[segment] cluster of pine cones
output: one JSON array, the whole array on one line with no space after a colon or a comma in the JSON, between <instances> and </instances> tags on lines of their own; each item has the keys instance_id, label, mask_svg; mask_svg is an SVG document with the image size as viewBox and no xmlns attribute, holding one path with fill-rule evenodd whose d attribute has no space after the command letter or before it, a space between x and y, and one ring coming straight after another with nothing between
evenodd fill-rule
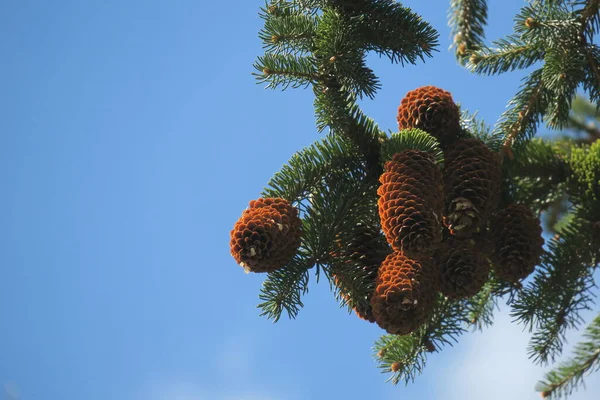
<instances>
[{"instance_id":1,"label":"cluster of pine cones","mask_svg":"<svg viewBox=\"0 0 600 400\"><path fill-rule=\"evenodd\" d=\"M427 132L438 140L444 152L444 165L441 169L430 153L417 150L407 150L394 155L385 165L378 189L378 209L381 225L377 232L359 224L351 242L341 246L364 270L368 279L373 279L372 291L362 304L356 305L355 310L361 318L374 322L391 334L409 334L427 321L435 305L438 291L451 300L472 297L479 292L488 279L491 269L503 280L515 283L532 273L541 256L543 243L539 221L526 205L512 204L499 210L501 186L501 168L498 156L477 138L461 138L460 115L450 93L434 86L425 86L409 92L401 102L397 117L399 130L417 128ZM231 255L249 272L271 272L285 265L292 259L300 244L301 224L297 209L284 199L263 198L251 202L231 232Z\"/></svg>"}]
</instances>

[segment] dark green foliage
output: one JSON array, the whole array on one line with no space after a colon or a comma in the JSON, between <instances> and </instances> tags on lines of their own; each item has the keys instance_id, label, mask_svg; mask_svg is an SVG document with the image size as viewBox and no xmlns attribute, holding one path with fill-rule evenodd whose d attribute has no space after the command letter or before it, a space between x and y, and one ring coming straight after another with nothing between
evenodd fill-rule
<instances>
[{"instance_id":1,"label":"dark green foliage","mask_svg":"<svg viewBox=\"0 0 600 400\"><path fill-rule=\"evenodd\" d=\"M411 382L424 370L428 353L440 351L470 329L481 330L493 324L493 314L501 300L511 307L512 316L533 333L528 352L536 363L551 363L562 351L566 330L582 327L581 312L593 306L594 273L600 261L600 141L600 48L594 42L600 27L600 0L531 0L515 15L513 32L488 45L484 42L488 13L486 0L451 0L449 17L458 61L475 74L494 75L522 69L529 72L493 129L474 115L463 110L459 138L477 138L503 159L502 207L514 203L528 206L543 217L549 232L557 234L546 242L546 251L531 278L522 283L508 283L493 274L475 297L453 302L439 295L435 310L427 322L409 335L384 335L375 344L376 360L393 383ZM261 314L276 321L285 313L296 318L313 269L317 282L322 271L343 306L365 306L373 287L372 274L361 267L360 259L340 250L340 244L352 242L354 229L362 223L378 231L380 224L377 208L377 185L385 162L401 151L416 149L430 153L442 169L445 157L436 138L415 128L386 135L358 106L360 99L375 97L382 83L366 62L370 52L387 57L394 63L416 63L432 56L438 44L438 33L418 15L394 0L270 0L260 12L265 24L259 34L265 53L254 62L256 80L270 88L313 88L317 130L327 132L327 136L295 154L270 181L261 195L285 198L298 207L303 223L302 244L290 264L268 275L261 291ZM575 357L547 375L538 388L545 397L563 397L580 385L583 376L599 368L600 316L589 325L584 342L575 348ZM493 248L492 227L485 225L472 239L479 249ZM547 140L533 139L543 125L553 129L565 129L562 136ZM586 92L589 102L576 97L578 89ZM382 251L390 251L383 242Z\"/></svg>"},{"instance_id":2,"label":"dark green foliage","mask_svg":"<svg viewBox=\"0 0 600 400\"><path fill-rule=\"evenodd\" d=\"M592 222L600 221L600 191L600 141L596 141L591 146L581 147L573 149L570 155L570 161L573 172L573 176L570 190L571 196L582 208L586 218Z\"/></svg>"},{"instance_id":3,"label":"dark green foliage","mask_svg":"<svg viewBox=\"0 0 600 400\"><path fill-rule=\"evenodd\" d=\"M583 336L584 340L575 347L572 358L562 363L554 370L545 375L544 380L538 383L536 390L542 393L543 398L554 399L558 399L566 397L583 384L584 377L600 369L600 314L587 327Z\"/></svg>"},{"instance_id":4,"label":"dark green foliage","mask_svg":"<svg viewBox=\"0 0 600 400\"><path fill-rule=\"evenodd\" d=\"M542 60L544 56L544 50L531 44L525 44L518 36L510 35L505 38L499 39L493 43L493 48L484 47L477 53L472 55L466 66L474 72L480 74L493 75L515 70L528 68L536 62Z\"/></svg>"},{"instance_id":5,"label":"dark green foliage","mask_svg":"<svg viewBox=\"0 0 600 400\"><path fill-rule=\"evenodd\" d=\"M391 135L389 139L385 140L381 150L381 158L382 162L390 160L394 154L399 153L406 150L413 149L424 151L432 154L438 163L443 163L443 153L439 145L439 143L434 137L427 133L418 129L407 129Z\"/></svg>"},{"instance_id":6,"label":"dark green foliage","mask_svg":"<svg viewBox=\"0 0 600 400\"><path fill-rule=\"evenodd\" d=\"M594 302L590 290L594 284L592 276L593 271L600 260L600 240L593 237L593 224L581 217L581 210L574 210L572 220L547 244L548 250L543 258L537 274L520 293L513 304L513 316L534 332L529 348L530 355L537 362L544 363L553 362L555 358L562 350L566 330L578 327L583 322L579 312L590 308Z\"/></svg>"},{"instance_id":7,"label":"dark green foliage","mask_svg":"<svg viewBox=\"0 0 600 400\"><path fill-rule=\"evenodd\" d=\"M438 33L416 13L392 0L356 1L330 0L331 4L358 29L357 37L364 42L360 45L368 51L373 51L380 55L386 55L392 62L415 64L419 59L423 61L425 57L430 57L435 46L437 46Z\"/></svg>"},{"instance_id":8,"label":"dark green foliage","mask_svg":"<svg viewBox=\"0 0 600 400\"><path fill-rule=\"evenodd\" d=\"M465 332L465 323L467 323L467 311L464 302L454 302L443 299L440 295L437 306L428 322L415 332L409 335L384 335L375 343L374 354L379 363L379 367L385 372L391 372L391 365L395 362L400 363L401 368L392 375L389 380L394 384L403 381L407 384L413 381L424 369L427 357L427 353L441 350L446 345L451 345L457 341L458 336Z\"/></svg>"},{"instance_id":9,"label":"dark green foliage","mask_svg":"<svg viewBox=\"0 0 600 400\"><path fill-rule=\"evenodd\" d=\"M295 318L303 304L301 298L308 290L309 274L308 270L313 266L313 261L308 257L297 256L286 266L270 274L264 282L259 297L263 302L258 305L261 310L260 315L277 322L285 310L290 318Z\"/></svg>"},{"instance_id":10,"label":"dark green foliage","mask_svg":"<svg viewBox=\"0 0 600 400\"><path fill-rule=\"evenodd\" d=\"M487 23L488 13L487 0L451 0L450 19L450 24L454 38L454 46L457 59L463 63L468 59L468 55L473 51L478 50L484 46L483 41L485 36L484 32L484 28Z\"/></svg>"},{"instance_id":11,"label":"dark green foliage","mask_svg":"<svg viewBox=\"0 0 600 400\"><path fill-rule=\"evenodd\" d=\"M570 172L569 165L555 144L551 142L539 139L535 139L515 150L513 159L505 161L503 165L504 169L505 185L504 191L505 197L505 203L514 203L527 204L536 212L545 210L557 201L563 199L567 191L566 182Z\"/></svg>"},{"instance_id":12,"label":"dark green foliage","mask_svg":"<svg viewBox=\"0 0 600 400\"><path fill-rule=\"evenodd\" d=\"M599 100L600 80L598 48L591 44L597 28L597 19L598 6L596 0L585 2L556 2L534 1L522 8L520 12L515 18L514 33L493 43L493 48L484 46L470 54L467 66L474 73L492 75L542 64L524 80L521 89L509 103L509 109L501 117L495 129L495 134L503 134L506 154L510 154L510 148L514 145L518 145L534 136L542 119L552 128L565 128L568 124L570 107L578 87L582 86L593 102Z\"/></svg>"},{"instance_id":13,"label":"dark green foliage","mask_svg":"<svg viewBox=\"0 0 600 400\"><path fill-rule=\"evenodd\" d=\"M306 199L322 181L324 177L329 175L334 171L344 170L359 175L365 172L364 165L355 146L343 138L329 135L322 140L296 153L281 170L273 176L262 193L262 197L281 197L293 202Z\"/></svg>"},{"instance_id":14,"label":"dark green foliage","mask_svg":"<svg viewBox=\"0 0 600 400\"><path fill-rule=\"evenodd\" d=\"M471 326L477 329L491 324L491 314L494 307L494 303L486 292L490 288L482 290L482 293L470 299L453 301L446 299L440 294L437 305L428 322L410 335L383 335L374 345L374 356L383 372L392 372L391 367L393 363L399 363L400 369L392 374L389 379L394 385L402 381L406 384L411 382L422 373L426 363L428 353L441 351L446 345L452 345L458 341L458 337L467 331Z\"/></svg>"}]
</instances>

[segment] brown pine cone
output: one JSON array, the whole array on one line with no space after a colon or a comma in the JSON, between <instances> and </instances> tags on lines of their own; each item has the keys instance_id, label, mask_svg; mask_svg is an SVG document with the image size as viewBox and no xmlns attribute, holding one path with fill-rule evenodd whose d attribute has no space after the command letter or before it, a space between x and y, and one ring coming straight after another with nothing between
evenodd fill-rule
<instances>
[{"instance_id":1,"label":"brown pine cone","mask_svg":"<svg viewBox=\"0 0 600 400\"><path fill-rule=\"evenodd\" d=\"M377 324L391 334L408 334L414 331L427 320L435 304L439 283L439 276L431 258L423 256L416 259L409 258L399 252L389 254L381 265L376 282L376 289L370 301Z\"/></svg>"},{"instance_id":2,"label":"brown pine cone","mask_svg":"<svg viewBox=\"0 0 600 400\"><path fill-rule=\"evenodd\" d=\"M462 139L457 141L447 149L444 176L444 185L446 205L445 214L445 223L450 229L452 234L458 237L469 237L483 229L498 204L500 191L501 177L500 165L494 153L490 150L478 139Z\"/></svg>"},{"instance_id":3,"label":"brown pine cone","mask_svg":"<svg viewBox=\"0 0 600 400\"><path fill-rule=\"evenodd\" d=\"M543 252L543 245L542 230L539 219L535 217L530 208L524 205L513 204L495 213L491 223L492 234L495 239L495 249L493 261L493 267L498 276L504 280L515 283L531 274L538 263Z\"/></svg>"},{"instance_id":4,"label":"brown pine cone","mask_svg":"<svg viewBox=\"0 0 600 400\"><path fill-rule=\"evenodd\" d=\"M440 220L443 209L442 180L440 172L436 165L432 156L425 152L417 150L407 150L393 156L392 160L385 163L385 171L380 178L381 185L378 189L378 207L382 228L390 245L397 251L402 251L411 255L429 252L441 239L441 225Z\"/></svg>"},{"instance_id":5,"label":"brown pine cone","mask_svg":"<svg viewBox=\"0 0 600 400\"><path fill-rule=\"evenodd\" d=\"M472 297L479 292L488 279L491 266L485 256L469 242L453 239L449 239L436 257L441 275L441 292L447 297L451 299L456 299Z\"/></svg>"},{"instance_id":6,"label":"brown pine cone","mask_svg":"<svg viewBox=\"0 0 600 400\"><path fill-rule=\"evenodd\" d=\"M438 139L443 146L447 145L456 140L461 129L460 124L460 117L458 107L453 101L451 93L442 89L432 86L423 86L407 93L401 101L398 111L397 118L399 129L417 128L425 131Z\"/></svg>"},{"instance_id":7,"label":"brown pine cone","mask_svg":"<svg viewBox=\"0 0 600 400\"><path fill-rule=\"evenodd\" d=\"M298 215L298 210L290 204L287 200L279 198L266 198L251 201L248 209L245 210L240 218L235 224L230 234L230 251L236 262L248 272L272 272L286 265L293 257L300 244L301 236L301 221Z\"/></svg>"},{"instance_id":8,"label":"brown pine cone","mask_svg":"<svg viewBox=\"0 0 600 400\"><path fill-rule=\"evenodd\" d=\"M349 238L338 237L335 244L337 249L332 254L333 258L338 258L346 263L346 267L357 268L360 270L360 276L370 282L369 291L364 298L358 298L351 293L352 282L347 282L343 275L333 272L334 282L340 291L340 295L348 302L352 304L355 312L359 318L371 322L375 321L370 303L370 299L375 288L375 282L378 270L381 263L391 251L383 235L381 234L379 226L373 226L363 223L358 223L353 230Z\"/></svg>"}]
</instances>

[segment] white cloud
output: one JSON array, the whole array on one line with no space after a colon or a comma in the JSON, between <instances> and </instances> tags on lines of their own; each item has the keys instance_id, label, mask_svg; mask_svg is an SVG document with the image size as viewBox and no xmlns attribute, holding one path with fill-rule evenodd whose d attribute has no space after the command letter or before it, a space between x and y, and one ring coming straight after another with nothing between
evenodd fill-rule
<instances>
[{"instance_id":1,"label":"white cloud","mask_svg":"<svg viewBox=\"0 0 600 400\"><path fill-rule=\"evenodd\" d=\"M12 400L18 400L21 398L20 395L20 391L19 387L16 383L12 382L5 382L3 385L4 392L7 399Z\"/></svg>"},{"instance_id":2,"label":"white cloud","mask_svg":"<svg viewBox=\"0 0 600 400\"><path fill-rule=\"evenodd\" d=\"M523 326L512 322L505 307L501 312L497 312L494 326L482 332L464 335L460 341L465 343L452 353L457 356L448 369L439 369L442 374L439 389L439 397L448 400L464 400L475 399L498 400L514 399L525 400L542 398L535 390L535 385L551 367L536 366L527 356L527 347L531 334L522 330ZM593 374L585 381L589 383L586 390L581 389L570 396L568 400L588 400L597 399L597 394L600 389L600 379ZM570 343L576 343L579 338L579 333L573 332L568 335ZM569 357L572 345L565 346L564 357Z\"/></svg>"}]
</instances>

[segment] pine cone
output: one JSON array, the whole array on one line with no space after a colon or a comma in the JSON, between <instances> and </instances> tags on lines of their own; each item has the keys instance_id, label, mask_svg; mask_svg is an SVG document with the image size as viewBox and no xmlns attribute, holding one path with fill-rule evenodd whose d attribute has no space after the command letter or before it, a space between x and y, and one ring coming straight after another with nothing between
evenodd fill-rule
<instances>
[{"instance_id":1,"label":"pine cone","mask_svg":"<svg viewBox=\"0 0 600 400\"><path fill-rule=\"evenodd\" d=\"M375 288L375 282L378 270L382 262L391 251L378 226L373 226L363 223L358 223L353 230L349 238L344 238L340 236L336 239L336 245L337 249L331 255L335 258L341 259L345 264L351 268L356 268L360 270L359 276L370 283L367 295L362 298L358 298L351 293L352 282L347 282L343 275L335 272L332 273L336 285L340 290L340 294L347 302L351 302L354 310L358 317L364 320L371 322L375 321L370 303L371 296Z\"/></svg>"},{"instance_id":2,"label":"pine cone","mask_svg":"<svg viewBox=\"0 0 600 400\"><path fill-rule=\"evenodd\" d=\"M236 223L230 234L230 246L231 254L239 265L247 271L256 272L273 272L290 262L299 246L301 238L301 221L298 215L298 210L292 206L287 200L279 198L262 198L250 202L249 208L245 210L240 218Z\"/></svg>"},{"instance_id":3,"label":"pine cone","mask_svg":"<svg viewBox=\"0 0 600 400\"><path fill-rule=\"evenodd\" d=\"M450 239L445 244L444 248L439 253L437 259L441 276L441 292L447 297L451 299L455 299L471 297L478 293L486 282L491 268L490 264L484 256L471 243L454 239Z\"/></svg>"},{"instance_id":4,"label":"pine cone","mask_svg":"<svg viewBox=\"0 0 600 400\"><path fill-rule=\"evenodd\" d=\"M499 162L494 154L478 139L461 139L450 146L446 153L446 165L444 175L444 185L446 201L445 223L450 229L452 234L459 237L470 237L473 233L481 231L485 226L491 214L496 208L499 200L501 173Z\"/></svg>"},{"instance_id":5,"label":"pine cone","mask_svg":"<svg viewBox=\"0 0 600 400\"><path fill-rule=\"evenodd\" d=\"M393 156L392 160L385 163L385 171L380 178L381 185L378 189L378 206L381 223L388 242L397 251L402 251L411 255L415 254L426 253L441 240L441 226L440 219L443 209L442 182L441 174L436 165L432 156L425 152L417 150L407 150Z\"/></svg>"},{"instance_id":6,"label":"pine cone","mask_svg":"<svg viewBox=\"0 0 600 400\"><path fill-rule=\"evenodd\" d=\"M543 252L543 245L542 230L539 219L535 217L530 208L524 205L512 204L496 213L492 219L491 228L492 233L495 238L495 249L493 267L498 276L504 280L515 283L531 274L538 263Z\"/></svg>"},{"instance_id":7,"label":"pine cone","mask_svg":"<svg viewBox=\"0 0 600 400\"><path fill-rule=\"evenodd\" d=\"M443 146L447 145L456 140L461 129L460 124L460 117L458 107L453 101L451 93L442 89L432 86L423 86L407 93L401 101L398 111L397 118L399 129L417 128L425 131L438 139Z\"/></svg>"},{"instance_id":8,"label":"pine cone","mask_svg":"<svg viewBox=\"0 0 600 400\"><path fill-rule=\"evenodd\" d=\"M431 258L422 256L417 259L411 259L401 253L397 252L389 255L381 265L376 282L377 286L371 300L373 311L377 324L391 334L407 334L412 332L427 320L434 306L439 285L439 276Z\"/></svg>"}]
</instances>

